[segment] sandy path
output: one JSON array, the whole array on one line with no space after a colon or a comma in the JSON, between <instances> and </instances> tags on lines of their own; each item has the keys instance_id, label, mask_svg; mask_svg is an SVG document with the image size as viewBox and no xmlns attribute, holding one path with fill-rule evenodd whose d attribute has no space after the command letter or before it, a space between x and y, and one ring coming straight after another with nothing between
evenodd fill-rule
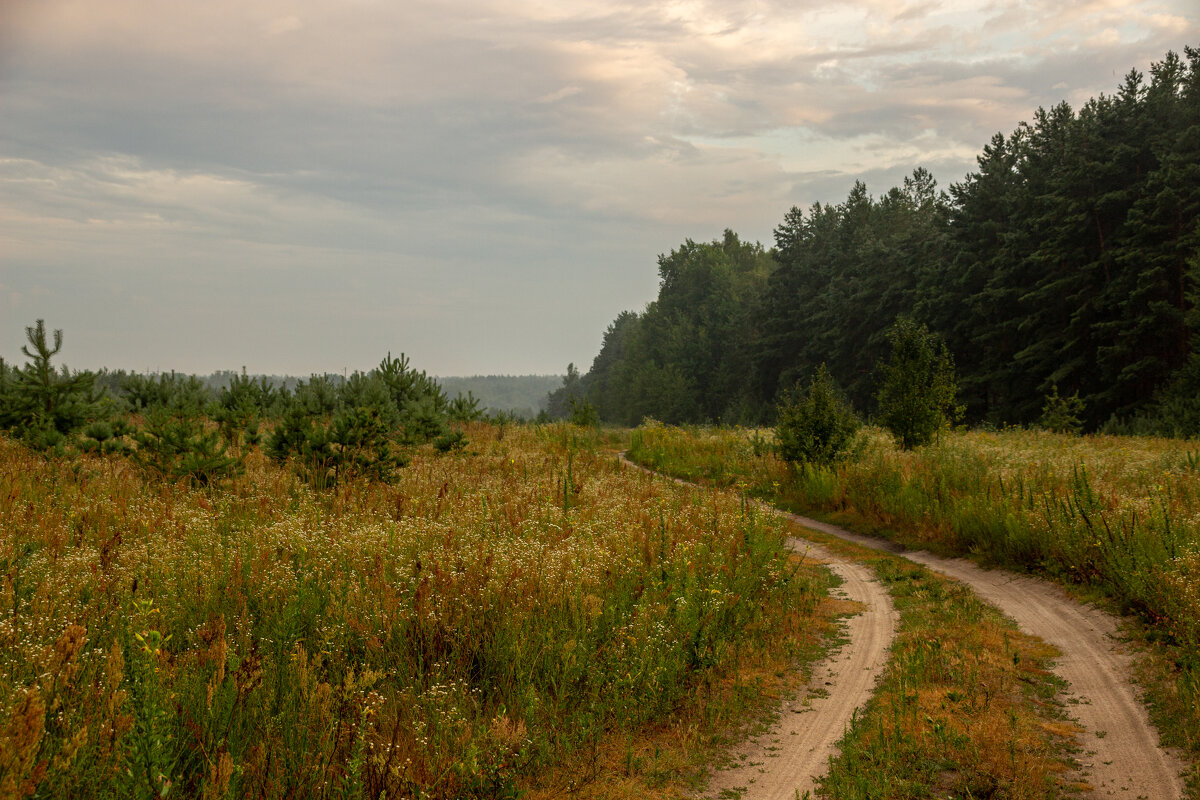
<instances>
[{"instance_id":1,"label":"sandy path","mask_svg":"<svg viewBox=\"0 0 1200 800\"><path fill-rule=\"evenodd\" d=\"M785 700L779 709L778 722L767 732L746 742L734 752L738 765L715 773L703 797L720 798L723 792L742 791L742 800L791 800L815 789L817 777L824 774L855 710L865 704L873 693L875 684L886 664L898 616L885 589L876 581L870 568L844 560L819 545L791 539L793 549L825 562L844 582L834 594L865 605L866 609L845 621L846 644L816 668L809 683L796 697Z\"/></svg>"},{"instance_id":2,"label":"sandy path","mask_svg":"<svg viewBox=\"0 0 1200 800\"><path fill-rule=\"evenodd\" d=\"M743 800L792 800L814 790L817 778L824 774L856 710L867 703L886 664L898 620L891 598L869 568L842 557L816 543L793 538L788 541L793 550L824 563L844 581L833 594L862 605L864 610L844 620L843 634L847 642L814 670L807 687L802 687L797 696L782 701L777 722L768 732L747 741L733 753L737 764L714 775L703 797L720 798L723 792L738 792ZM685 485L694 485L652 471L620 457L625 464L653 476ZM758 503L764 512L792 517L767 505Z\"/></svg>"},{"instance_id":3,"label":"sandy path","mask_svg":"<svg viewBox=\"0 0 1200 800\"><path fill-rule=\"evenodd\" d=\"M1078 603L1049 582L998 570L985 570L966 560L939 557L923 551L902 551L896 544L857 534L812 519L789 515L792 520L804 526L873 548L896 553L969 585L979 596L1013 619L1022 631L1038 636L1063 652L1054 671L1069 683L1068 691L1078 703L1069 709L1086 731L1082 735L1084 778L1095 788L1095 797L1159 800L1170 800L1183 797L1182 761L1158 747L1158 736L1131 682L1131 658L1117 639L1117 619L1101 610Z\"/></svg>"}]
</instances>

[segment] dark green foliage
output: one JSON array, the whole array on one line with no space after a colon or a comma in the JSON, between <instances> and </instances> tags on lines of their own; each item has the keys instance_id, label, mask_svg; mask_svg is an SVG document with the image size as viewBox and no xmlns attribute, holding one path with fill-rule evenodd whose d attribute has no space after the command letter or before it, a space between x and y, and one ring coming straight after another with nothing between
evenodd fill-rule
<instances>
[{"instance_id":1,"label":"dark green foliage","mask_svg":"<svg viewBox=\"0 0 1200 800\"><path fill-rule=\"evenodd\" d=\"M448 416L451 421L461 423L472 422L480 420L484 417L484 412L480 407L480 402L469 389L466 395L459 393L450 401L447 411Z\"/></svg>"},{"instance_id":2,"label":"dark green foliage","mask_svg":"<svg viewBox=\"0 0 1200 800\"><path fill-rule=\"evenodd\" d=\"M722 239L703 244L688 240L680 248L658 258L660 294L640 315L625 311L610 326L601 349L586 377L570 369L561 389L550 395L547 412L551 419L567 419L571 412L570 398L589 401L603 420L635 425L647 416L669 423L715 421L743 422L755 416L753 398L748 395L749 346L756 336L756 309L774 263L761 245L742 242L734 232L726 230Z\"/></svg>"},{"instance_id":3,"label":"dark green foliage","mask_svg":"<svg viewBox=\"0 0 1200 800\"><path fill-rule=\"evenodd\" d=\"M1077 392L1068 397L1060 396L1057 385L1054 385L1043 406L1043 412L1039 423L1042 428L1060 433L1079 433L1082 428L1083 401L1079 397Z\"/></svg>"},{"instance_id":4,"label":"dark green foliage","mask_svg":"<svg viewBox=\"0 0 1200 800\"><path fill-rule=\"evenodd\" d=\"M404 412L407 406L413 403L430 402L438 413L444 413L447 405L446 397L435 380L422 371L411 369L408 358L402 353L397 359L388 354L373 372L385 385L396 407Z\"/></svg>"},{"instance_id":5,"label":"dark green foliage","mask_svg":"<svg viewBox=\"0 0 1200 800\"><path fill-rule=\"evenodd\" d=\"M402 419L400 439L404 444L415 445L430 442L449 431L444 405L440 403L437 397L426 395L412 401L405 406Z\"/></svg>"},{"instance_id":6,"label":"dark green foliage","mask_svg":"<svg viewBox=\"0 0 1200 800\"><path fill-rule=\"evenodd\" d=\"M249 378L244 367L241 373L232 375L228 385L220 390L213 406L212 416L219 426L223 436L235 445L240 444L244 435L248 444L257 444L259 420L275 416L276 411L285 400L283 393L277 390L266 377Z\"/></svg>"},{"instance_id":7,"label":"dark green foliage","mask_svg":"<svg viewBox=\"0 0 1200 800\"><path fill-rule=\"evenodd\" d=\"M790 463L830 465L846 457L850 453L861 422L822 363L814 373L807 387L797 384L778 406L775 432L779 456Z\"/></svg>"},{"instance_id":8,"label":"dark green foliage","mask_svg":"<svg viewBox=\"0 0 1200 800\"><path fill-rule=\"evenodd\" d=\"M441 440L448 450L466 443L464 438L454 439L448 427L447 414L450 407L436 382L423 372L412 370L405 355L394 359L389 353L376 369L366 373L356 372L340 383L333 376L313 376L308 382L300 382L291 397L286 399L286 411L265 444L269 456L278 461L291 461L298 474L315 487L326 488L354 479L388 482L409 461L402 448ZM468 414L471 409L469 401L458 408Z\"/></svg>"},{"instance_id":9,"label":"dark green foliage","mask_svg":"<svg viewBox=\"0 0 1200 800\"><path fill-rule=\"evenodd\" d=\"M325 431L330 459L326 485L335 485L344 479L358 478L389 483L395 470L406 465L407 460L393 451L389 437L391 429L380 407L357 406L340 412Z\"/></svg>"},{"instance_id":10,"label":"dark green foliage","mask_svg":"<svg viewBox=\"0 0 1200 800\"><path fill-rule=\"evenodd\" d=\"M562 380L562 386L548 394L545 409L538 417L551 420L558 420L565 419L569 414L572 401L585 395L586 390L581 380L580 374L574 363L570 363Z\"/></svg>"},{"instance_id":11,"label":"dark green foliage","mask_svg":"<svg viewBox=\"0 0 1200 800\"><path fill-rule=\"evenodd\" d=\"M341 410L327 421L307 414L295 408L285 416L268 439L267 452L277 462L291 461L297 473L316 489L330 488L350 479L361 478L389 483L395 472L407 463L407 459L396 450L391 440L391 430L378 408L358 407Z\"/></svg>"},{"instance_id":12,"label":"dark green foliage","mask_svg":"<svg viewBox=\"0 0 1200 800\"><path fill-rule=\"evenodd\" d=\"M242 459L229 455L226 443L217 430L209 430L200 416L173 415L164 410L154 410L145 415L145 426L132 434L138 448L132 454L133 461L151 475L169 482L186 481L194 485L205 486L236 476L243 471Z\"/></svg>"},{"instance_id":13,"label":"dark green foliage","mask_svg":"<svg viewBox=\"0 0 1200 800\"><path fill-rule=\"evenodd\" d=\"M333 414L341 405L339 378L329 375L312 375L308 381L299 381L287 405L285 414L295 410L312 417L323 417Z\"/></svg>"},{"instance_id":14,"label":"dark green foliage","mask_svg":"<svg viewBox=\"0 0 1200 800\"><path fill-rule=\"evenodd\" d=\"M571 398L570 406L571 410L569 417L569 423L583 427L597 427L600 422L598 414L592 404L585 399Z\"/></svg>"},{"instance_id":15,"label":"dark green foliage","mask_svg":"<svg viewBox=\"0 0 1200 800\"><path fill-rule=\"evenodd\" d=\"M122 378L122 398L129 409L135 412L163 411L173 415L196 416L205 413L213 399L212 395L200 380L194 376L179 375L173 371L156 375L129 374Z\"/></svg>"},{"instance_id":16,"label":"dark green foliage","mask_svg":"<svg viewBox=\"0 0 1200 800\"><path fill-rule=\"evenodd\" d=\"M61 451L77 432L90 422L107 418L111 412L110 405L94 385L95 375L90 372L70 372L65 366L59 371L50 362L62 349L63 334L61 330L53 331L53 345L49 344L43 320L37 320L36 325L25 328L28 342L21 350L30 360L22 369L10 368L0 361L0 428L11 430L27 444L37 449Z\"/></svg>"},{"instance_id":17,"label":"dark green foliage","mask_svg":"<svg viewBox=\"0 0 1200 800\"><path fill-rule=\"evenodd\" d=\"M311 485L319 489L331 488L348 479L361 478L386 482L391 480L395 471L405 465L406 459L393 450L390 428L379 408L361 407L344 409L327 419L309 415L299 407L291 409L276 427L267 442L267 453L278 462L291 461L297 473Z\"/></svg>"},{"instance_id":18,"label":"dark green foliage","mask_svg":"<svg viewBox=\"0 0 1200 800\"><path fill-rule=\"evenodd\" d=\"M438 452L447 453L462 450L468 443L464 433L459 430L452 430L438 437L433 440L433 446Z\"/></svg>"},{"instance_id":19,"label":"dark green foliage","mask_svg":"<svg viewBox=\"0 0 1200 800\"><path fill-rule=\"evenodd\" d=\"M961 395L969 422L1036 424L1052 387L1082 400L1082 427L1094 431L1106 418L1155 420L1165 429L1188 429L1192 399L1172 389L1192 354L1200 320L1197 308L1200 242L1200 50L1185 48L1186 59L1171 52L1145 76L1132 71L1113 95L1091 100L1077 111L1064 103L1037 112L1009 136L997 133L978 158L978 170L942 193L924 168L876 199L858 182L843 203L790 209L775 232L774 264L754 265L754 254L728 231L724 242L690 243L660 259L660 296L641 313L623 312L610 327L590 372L558 392L555 417L566 418L568 393L587 396L605 420L634 425L647 415L669 422L767 421L779 394L824 363L854 404L865 408L879 390L872 366L889 352L888 329L896 318L908 315L938 333L960 360Z\"/></svg>"},{"instance_id":20,"label":"dark green foliage","mask_svg":"<svg viewBox=\"0 0 1200 800\"><path fill-rule=\"evenodd\" d=\"M926 169L918 169L898 187L876 200L869 196L865 185L857 182L844 202L836 206L814 205L806 215L794 207L775 232L777 269L771 276L759 315L761 333L752 350L754 365L754 386L761 399L768 400L807 377L823 362L854 404L865 408L875 392L871 367L888 352L886 331L898 315L911 313L921 296L920 283L946 259L946 234L947 201Z\"/></svg>"},{"instance_id":21,"label":"dark green foliage","mask_svg":"<svg viewBox=\"0 0 1200 800\"><path fill-rule=\"evenodd\" d=\"M961 417L962 409L956 403L957 389L953 361L944 343L926 327L906 318L900 318L886 335L892 347L889 359L878 366L880 388L877 397L879 422L893 433L903 449L910 449L933 442L939 432Z\"/></svg>"},{"instance_id":22,"label":"dark green foliage","mask_svg":"<svg viewBox=\"0 0 1200 800\"><path fill-rule=\"evenodd\" d=\"M88 425L83 431L83 438L80 442L80 449L84 452L104 454L127 454L132 452L131 439L132 430L124 419L119 418L109 421L99 420Z\"/></svg>"}]
</instances>

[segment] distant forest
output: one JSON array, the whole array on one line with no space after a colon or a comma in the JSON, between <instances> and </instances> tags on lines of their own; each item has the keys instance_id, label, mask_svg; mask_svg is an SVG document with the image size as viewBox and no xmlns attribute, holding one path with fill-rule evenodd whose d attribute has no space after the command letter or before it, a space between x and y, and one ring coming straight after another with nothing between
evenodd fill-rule
<instances>
[{"instance_id":1,"label":"distant forest","mask_svg":"<svg viewBox=\"0 0 1200 800\"><path fill-rule=\"evenodd\" d=\"M549 392L563 384L562 375L478 375L466 377L432 377L447 398L452 398L460 394L477 399L479 410L493 414L505 414L525 419L533 419L545 409ZM211 402L241 378L249 377L270 387L294 392L299 384L307 380L293 376L269 375L246 375L230 370L221 370L204 376L189 376L166 373L167 378L181 384L188 384L204 395L204 402ZM128 373L123 370L101 370L96 376L96 386L105 388L111 397L120 397L128 393L129 384L137 382L137 378L148 378L157 376ZM320 377L334 385L341 385L345 380L344 376L329 374Z\"/></svg>"},{"instance_id":2,"label":"distant forest","mask_svg":"<svg viewBox=\"0 0 1200 800\"><path fill-rule=\"evenodd\" d=\"M1200 304L1200 50L1187 47L1184 58L1170 52L1145 75L1131 70L1114 94L1092 99L1077 112L1065 103L1037 112L1008 136L997 133L977 158L978 170L941 192L929 171L918 167L902 185L874 198L860 181L841 204L791 209L774 231L774 248L746 243L728 229L720 241L686 243L658 259L659 294L641 313L624 311L608 326L600 352L585 375L571 369L548 405L559 412L585 400L605 421L632 425L649 416L669 423L707 422L754 423L771 421L778 396L824 364L860 413L873 413L876 363L886 355L886 332L899 317L910 317L942 337L956 360L961 401L971 424L1022 424L1037 421L1048 394L1079 395L1087 429L1200 434Z\"/></svg>"}]
</instances>

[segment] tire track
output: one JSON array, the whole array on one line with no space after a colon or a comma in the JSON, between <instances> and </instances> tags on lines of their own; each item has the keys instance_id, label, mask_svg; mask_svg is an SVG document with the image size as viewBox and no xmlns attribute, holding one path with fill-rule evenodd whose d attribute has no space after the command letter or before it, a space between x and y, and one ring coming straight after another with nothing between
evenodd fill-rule
<instances>
[{"instance_id":1,"label":"tire track","mask_svg":"<svg viewBox=\"0 0 1200 800\"><path fill-rule=\"evenodd\" d=\"M868 567L842 559L819 545L791 538L791 548L822 561L844 581L835 594L864 605L866 609L844 621L843 633L848 641L814 670L812 678L796 697L783 701L779 709L778 722L766 733L748 741L734 753L741 764L713 775L704 797L716 799L742 789L741 800L792 800L816 789L816 779L824 774L856 710L867 703L886 664L898 617L890 597Z\"/></svg>"},{"instance_id":2,"label":"tire track","mask_svg":"<svg viewBox=\"0 0 1200 800\"><path fill-rule=\"evenodd\" d=\"M1116 618L1100 609L1078 603L1049 581L998 570L985 570L965 559L940 557L924 551L907 551L892 542L858 534L809 518L787 514L796 524L877 550L894 553L968 585L978 595L1014 620L1023 632L1037 636L1061 650L1054 672L1068 682L1072 713L1085 730L1080 740L1084 752L1082 778L1092 785L1095 797L1128 799L1167 800L1184 797L1183 761L1159 746L1159 737L1132 683L1132 657L1119 643Z\"/></svg>"},{"instance_id":3,"label":"tire track","mask_svg":"<svg viewBox=\"0 0 1200 800\"><path fill-rule=\"evenodd\" d=\"M795 697L782 701L776 724L766 733L749 740L734 752L739 764L714 775L703 797L716 798L737 791L742 800L792 800L814 790L817 778L824 774L855 712L869 701L886 664L899 617L889 595L868 567L842 557L821 545L792 537L789 542L790 549L824 563L844 581L834 594L862 605L864 610L843 621L845 643L816 668L810 681ZM698 489L695 484L658 473L627 460L622 454L621 462L649 475ZM791 519L789 515L758 501L759 509Z\"/></svg>"}]
</instances>

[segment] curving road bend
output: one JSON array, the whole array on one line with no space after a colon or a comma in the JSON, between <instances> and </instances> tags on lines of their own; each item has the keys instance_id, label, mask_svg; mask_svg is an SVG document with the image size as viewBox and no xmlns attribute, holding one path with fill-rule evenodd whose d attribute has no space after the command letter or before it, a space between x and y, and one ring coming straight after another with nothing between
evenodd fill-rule
<instances>
[{"instance_id":1,"label":"curving road bend","mask_svg":"<svg viewBox=\"0 0 1200 800\"><path fill-rule=\"evenodd\" d=\"M791 548L823 562L844 581L835 594L864 605L865 609L846 620L843 633L848 641L815 670L806 690L781 704L777 723L767 732L748 741L734 754L739 762L735 767L715 773L704 796L710 798L728 797L738 791L743 800L792 800L816 789L816 779L824 774L855 711L871 698L877 680L885 667L898 618L888 594L867 566L844 560L819 545L792 539Z\"/></svg>"},{"instance_id":2,"label":"curving road bend","mask_svg":"<svg viewBox=\"0 0 1200 800\"><path fill-rule=\"evenodd\" d=\"M799 515L778 512L798 525L873 549L894 553L963 583L1016 622L1020 629L1057 647L1062 654L1053 671L1067 682L1072 714L1085 730L1080 738L1083 779L1092 786L1090 797L1123 800L1177 800L1184 795L1184 762L1163 747L1132 682L1132 657L1119 642L1117 619L1102 610L1076 602L1051 582L999 570L985 570L965 559L940 557L924 551L908 551L896 543L854 532ZM820 703L821 715L782 712L780 724L787 727L769 732L742 754L744 767L715 776L708 796L718 797L722 789L743 789L742 800L802 797L825 767L855 710L866 702L883 667L897 621L890 598L865 567L843 560L817 545L793 540L793 546L830 562L830 568L844 578L846 596L867 605L867 611L851 618L847 632L850 641L826 669L830 674L829 697ZM657 474L622 458L625 463L650 474Z\"/></svg>"},{"instance_id":3,"label":"curving road bend","mask_svg":"<svg viewBox=\"0 0 1200 800\"><path fill-rule=\"evenodd\" d=\"M824 662L816 667L808 684L795 697L782 701L776 724L769 731L744 743L734 754L737 762L733 767L715 773L703 797L718 798L737 794L743 800L793 800L815 790L817 778L824 774L856 710L868 702L887 663L898 620L890 595L868 567L840 556L817 543L791 538L788 545L800 554L823 562L844 581L833 594L862 605L863 610L843 621L844 644ZM696 486L635 464L621 455L621 462L649 475L687 486ZM757 503L765 512L793 518L764 503Z\"/></svg>"},{"instance_id":4,"label":"curving road bend","mask_svg":"<svg viewBox=\"0 0 1200 800\"><path fill-rule=\"evenodd\" d=\"M1070 710L1085 730L1081 738L1083 777L1093 788L1094 798L1170 800L1184 796L1183 762L1159 746L1159 738L1131 681L1132 659L1117 639L1117 618L1096 608L1075 602L1053 583L1000 570L985 570L967 560L940 557L924 551L905 551L896 544L800 516L788 515L795 523L868 547L895 553L963 583L1015 621L1022 631L1039 637L1062 651L1054 672L1067 681L1074 702Z\"/></svg>"}]
</instances>

